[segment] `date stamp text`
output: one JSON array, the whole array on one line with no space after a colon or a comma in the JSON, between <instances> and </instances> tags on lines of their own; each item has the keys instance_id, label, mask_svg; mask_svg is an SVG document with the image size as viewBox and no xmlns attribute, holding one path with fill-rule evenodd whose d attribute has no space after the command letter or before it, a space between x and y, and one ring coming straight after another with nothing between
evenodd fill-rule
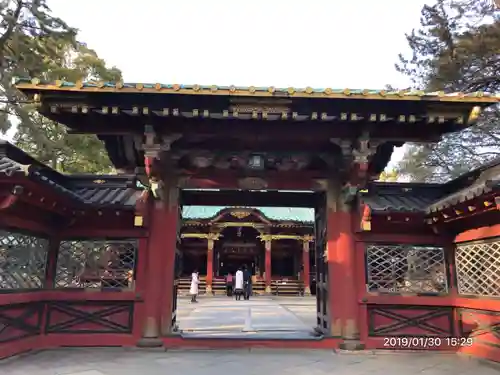
<instances>
[{"instance_id":1,"label":"date stamp text","mask_svg":"<svg viewBox=\"0 0 500 375\"><path fill-rule=\"evenodd\" d=\"M447 337L443 338L437 337L387 337L383 339L383 345L385 348L404 349L422 349L447 348L468 347L473 345L473 338L467 337Z\"/></svg>"}]
</instances>

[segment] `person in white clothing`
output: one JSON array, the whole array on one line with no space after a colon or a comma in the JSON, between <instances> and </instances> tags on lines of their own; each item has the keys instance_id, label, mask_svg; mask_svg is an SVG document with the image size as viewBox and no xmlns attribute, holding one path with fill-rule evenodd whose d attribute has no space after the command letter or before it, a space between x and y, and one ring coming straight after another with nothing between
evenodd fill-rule
<instances>
[{"instance_id":1,"label":"person in white clothing","mask_svg":"<svg viewBox=\"0 0 500 375\"><path fill-rule=\"evenodd\" d=\"M197 298L198 290L199 278L197 270L195 270L192 274L191 284L190 287L191 303L197 303L196 296Z\"/></svg>"},{"instance_id":2,"label":"person in white clothing","mask_svg":"<svg viewBox=\"0 0 500 375\"><path fill-rule=\"evenodd\" d=\"M244 287L244 276L242 271L240 267L235 275L235 299L237 300L241 300L241 296L243 295Z\"/></svg>"}]
</instances>

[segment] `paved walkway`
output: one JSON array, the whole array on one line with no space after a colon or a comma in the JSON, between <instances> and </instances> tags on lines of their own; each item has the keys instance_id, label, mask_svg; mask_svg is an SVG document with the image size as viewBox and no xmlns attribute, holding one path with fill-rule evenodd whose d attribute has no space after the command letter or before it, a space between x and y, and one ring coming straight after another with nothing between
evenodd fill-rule
<instances>
[{"instance_id":1,"label":"paved walkway","mask_svg":"<svg viewBox=\"0 0 500 375\"><path fill-rule=\"evenodd\" d=\"M0 362L0 374L11 375L160 375L171 374L194 375L218 375L227 374L252 375L417 375L498 375L500 370L479 363L474 360L450 354L421 354L417 353L397 354L375 354L371 353L355 354L336 354L330 351L280 351L265 349L260 350L190 351L142 351L137 349L94 348L90 349L61 349L23 356Z\"/></svg>"},{"instance_id":2,"label":"paved walkway","mask_svg":"<svg viewBox=\"0 0 500 375\"><path fill-rule=\"evenodd\" d=\"M273 338L286 339L311 339L313 335L313 329L315 325L315 298L296 299L260 297L237 301L226 297L215 297L213 298L201 298L197 304L191 304L187 299L180 299L178 306L178 325L184 337L201 337L250 338L269 339Z\"/></svg>"}]
</instances>

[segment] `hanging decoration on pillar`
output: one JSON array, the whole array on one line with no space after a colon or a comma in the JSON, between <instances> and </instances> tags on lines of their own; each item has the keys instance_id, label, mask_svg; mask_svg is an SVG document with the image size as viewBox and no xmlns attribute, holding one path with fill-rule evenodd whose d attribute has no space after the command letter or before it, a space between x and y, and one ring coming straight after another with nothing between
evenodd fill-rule
<instances>
[{"instance_id":1,"label":"hanging decoration on pillar","mask_svg":"<svg viewBox=\"0 0 500 375\"><path fill-rule=\"evenodd\" d=\"M143 146L145 161L145 170L149 179L150 189L154 198L163 201L168 198L164 192L163 173L167 169L162 158L164 158L164 154L170 150L173 143L177 140L181 138L182 134L157 135L152 125L145 125L144 139L145 139Z\"/></svg>"},{"instance_id":2,"label":"hanging decoration on pillar","mask_svg":"<svg viewBox=\"0 0 500 375\"><path fill-rule=\"evenodd\" d=\"M364 132L362 136L358 140L358 146L352 150L353 160L356 167L356 174L357 179L361 180L361 184L365 182L368 176L368 172L369 162L371 158L375 153L379 143L369 139L369 132Z\"/></svg>"},{"instance_id":3,"label":"hanging decoration on pillar","mask_svg":"<svg viewBox=\"0 0 500 375\"><path fill-rule=\"evenodd\" d=\"M360 226L362 231L371 231L371 210L369 206L368 205L364 205L362 213L361 225Z\"/></svg>"}]
</instances>

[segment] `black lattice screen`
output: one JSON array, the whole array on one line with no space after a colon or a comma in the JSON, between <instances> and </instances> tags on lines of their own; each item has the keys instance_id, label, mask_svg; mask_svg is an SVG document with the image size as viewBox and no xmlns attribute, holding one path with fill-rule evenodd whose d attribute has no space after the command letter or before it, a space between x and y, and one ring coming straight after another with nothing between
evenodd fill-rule
<instances>
[{"instance_id":1,"label":"black lattice screen","mask_svg":"<svg viewBox=\"0 0 500 375\"><path fill-rule=\"evenodd\" d=\"M21 289L38 289L44 287L49 243L48 239L35 236L2 230L0 230L0 292L3 291Z\"/></svg>"},{"instance_id":2,"label":"black lattice screen","mask_svg":"<svg viewBox=\"0 0 500 375\"><path fill-rule=\"evenodd\" d=\"M56 271L55 288L101 288L124 289L133 289L134 287L138 242L134 239L127 239L123 240L69 240L60 242Z\"/></svg>"},{"instance_id":3,"label":"black lattice screen","mask_svg":"<svg viewBox=\"0 0 500 375\"><path fill-rule=\"evenodd\" d=\"M500 296L500 237L493 240L463 244L457 245L455 256L458 290L459 294L482 296Z\"/></svg>"},{"instance_id":4,"label":"black lattice screen","mask_svg":"<svg viewBox=\"0 0 500 375\"><path fill-rule=\"evenodd\" d=\"M367 276L367 289L371 292L398 293L444 293L448 292L444 248L405 245L390 245L372 244L367 247L366 254Z\"/></svg>"}]
</instances>

